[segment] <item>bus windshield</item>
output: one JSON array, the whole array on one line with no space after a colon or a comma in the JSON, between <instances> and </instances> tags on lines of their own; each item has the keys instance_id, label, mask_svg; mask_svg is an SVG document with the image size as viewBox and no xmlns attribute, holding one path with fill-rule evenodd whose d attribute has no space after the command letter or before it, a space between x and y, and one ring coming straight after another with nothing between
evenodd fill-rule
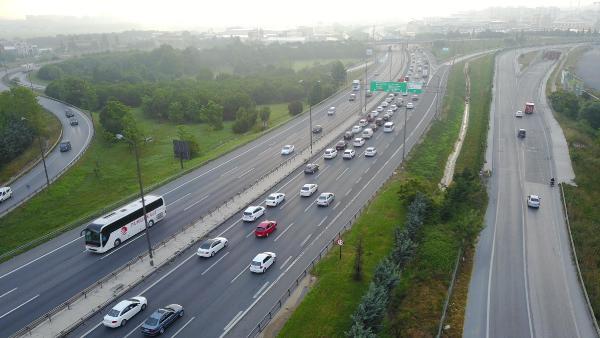
<instances>
[{"instance_id":1,"label":"bus windshield","mask_svg":"<svg viewBox=\"0 0 600 338\"><path fill-rule=\"evenodd\" d=\"M85 238L85 243L88 245L96 246L100 247L100 234L97 232L87 229L84 230Z\"/></svg>"}]
</instances>

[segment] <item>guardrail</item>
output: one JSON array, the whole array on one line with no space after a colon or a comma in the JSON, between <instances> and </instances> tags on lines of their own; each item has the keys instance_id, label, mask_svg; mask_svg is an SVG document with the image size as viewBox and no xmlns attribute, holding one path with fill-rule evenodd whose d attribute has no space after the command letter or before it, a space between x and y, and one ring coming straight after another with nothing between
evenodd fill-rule
<instances>
[{"instance_id":1,"label":"guardrail","mask_svg":"<svg viewBox=\"0 0 600 338\"><path fill-rule=\"evenodd\" d=\"M579 265L571 230L567 207L565 198L564 193L563 183L559 183L561 193L561 197L564 214L570 241L569 241L571 249L572 257L575 263L576 268L578 277L578 281L580 282L589 312L597 335L600 336L600 329L591 304L587 291L585 284L582 277L581 270Z\"/></svg>"}]
</instances>

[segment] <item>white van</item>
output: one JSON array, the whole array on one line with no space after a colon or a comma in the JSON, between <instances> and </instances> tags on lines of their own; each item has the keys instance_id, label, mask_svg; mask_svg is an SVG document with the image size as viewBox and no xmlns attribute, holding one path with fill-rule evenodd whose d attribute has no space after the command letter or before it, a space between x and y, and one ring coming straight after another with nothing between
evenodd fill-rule
<instances>
[{"instance_id":1,"label":"white van","mask_svg":"<svg viewBox=\"0 0 600 338\"><path fill-rule=\"evenodd\" d=\"M370 139L373 135L373 130L370 128L365 128L362 132L362 138L366 139Z\"/></svg>"},{"instance_id":2,"label":"white van","mask_svg":"<svg viewBox=\"0 0 600 338\"><path fill-rule=\"evenodd\" d=\"M395 128L395 124L392 122L386 122L384 125L383 131L386 132L393 132L394 128Z\"/></svg>"}]
</instances>

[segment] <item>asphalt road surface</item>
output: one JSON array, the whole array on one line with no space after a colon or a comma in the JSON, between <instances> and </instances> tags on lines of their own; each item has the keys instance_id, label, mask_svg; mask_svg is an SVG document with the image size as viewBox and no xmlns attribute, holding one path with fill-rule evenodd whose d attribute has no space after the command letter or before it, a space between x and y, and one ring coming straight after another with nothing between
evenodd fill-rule
<instances>
[{"instance_id":1,"label":"asphalt road surface","mask_svg":"<svg viewBox=\"0 0 600 338\"><path fill-rule=\"evenodd\" d=\"M48 173L48 177L51 182L58 177L69 167L74 163L89 145L92 139L93 133L93 127L92 122L86 114L75 108L71 108L80 125L71 126L65 115L65 109L69 106L54 100L43 97L38 97L38 101L42 107L54 114L59 120L62 126L63 132L61 141L69 140L73 148L67 152L60 152L59 147L55 147L50 153L46 155L46 165ZM47 182L45 172L42 161L41 161L25 174L10 184L13 191L12 198L0 203L0 217L27 200L40 189L46 186ZM6 85L0 83L0 91L9 90ZM12 76L22 75L22 72L17 72Z\"/></svg>"},{"instance_id":2,"label":"asphalt road surface","mask_svg":"<svg viewBox=\"0 0 600 338\"><path fill-rule=\"evenodd\" d=\"M380 128L363 147L357 148L357 157L346 161L339 156L331 160L323 160L321 154L316 154L313 161L319 163L322 169L315 175L306 175L300 169L290 175L271 190L286 193L286 201L280 206L268 209L265 216L253 223L242 223L238 214L210 234L228 238L229 246L210 259L200 259L195 254L195 247L185 252L171 264L130 291L125 297L141 294L149 299L149 307L146 312L135 317L124 328L108 329L99 324L105 311L93 317L70 335L74 337L141 337L139 326L156 307L177 302L185 307L185 316L174 324L167 332L170 336L237 337L246 337L327 243L349 222L375 191L401 163L403 146L403 108L392 117L398 127L392 133L385 133ZM417 143L435 114L435 98L443 94L433 91L422 94L414 111L408 111L407 150ZM251 260L258 252L271 251L277 253L277 261L262 275L254 274L247 270ZM253 232L258 221L272 218L278 222L278 228L269 238L255 238ZM334 203L328 207L319 207L314 203L320 192L333 192L336 197ZM306 183L315 183L319 185L319 192L310 197L299 197L299 188ZM449 66L443 65L438 70L438 76L432 77L431 86L438 87L438 81L445 83ZM374 157L365 159L363 152L367 146L375 146L379 153ZM261 204L266 196L261 196L254 204Z\"/></svg>"},{"instance_id":3,"label":"asphalt road surface","mask_svg":"<svg viewBox=\"0 0 600 338\"><path fill-rule=\"evenodd\" d=\"M139 236L126 242L117 249L103 255L98 255L84 252L84 244L80 234L83 227L79 227L0 265L0 336L8 336L83 289L127 262L146 249L145 241ZM187 224L193 222L217 206L228 200L243 188L287 159L278 152L284 144L294 144L298 152L309 145L308 116L304 115L297 118L254 141L152 192L164 196L167 202L167 218L149 232L154 243L164 240ZM322 104L313 107L313 125L322 124L324 134L349 117L359 119L360 101L348 102L349 90L333 97ZM421 112L431 105L432 95L425 94L416 111ZM409 123L415 126L417 117L422 122L419 128L424 128L429 118L416 113ZM329 106L337 106L337 113L333 116L327 116L326 111ZM390 65L386 63L375 67L383 75ZM400 72L401 64L397 59L393 64L394 72ZM243 230L245 237L248 227L234 227L232 231ZM394 168L391 161L386 168L388 172ZM340 156L331 163L343 163ZM282 245L289 245L288 240L281 238ZM384 137L383 132L379 131L378 138L389 139ZM356 163L364 158L357 158L351 162ZM337 201L344 200L342 192ZM382 94L371 99L382 99ZM243 261L249 260L245 252ZM297 191L300 186L295 186L292 190ZM132 157L131 166L136 165ZM333 170L322 170L323 174ZM294 202L290 194L290 205ZM355 206L360 206L357 198ZM371 171L380 170L374 167ZM402 114L396 113L395 118Z\"/></svg>"},{"instance_id":4,"label":"asphalt road surface","mask_svg":"<svg viewBox=\"0 0 600 338\"><path fill-rule=\"evenodd\" d=\"M485 218L486 228L482 231L476 254L470 285L464 331L464 337L596 337L571 257L569 243L558 187L550 188L549 183L550 178L556 176L555 160L552 156L551 141L547 126L550 113L541 105L537 105L535 114L516 119L515 112L523 109L526 101L540 102L544 92L546 77L554 62L538 58L520 74L516 64L517 51L508 51L499 55L496 60L496 76L494 85L493 174L490 180L489 191L490 200ZM527 207L525 197L530 194L541 195L541 208L533 209ZM524 139L517 139L518 128L525 128L527 133Z\"/></svg>"}]
</instances>

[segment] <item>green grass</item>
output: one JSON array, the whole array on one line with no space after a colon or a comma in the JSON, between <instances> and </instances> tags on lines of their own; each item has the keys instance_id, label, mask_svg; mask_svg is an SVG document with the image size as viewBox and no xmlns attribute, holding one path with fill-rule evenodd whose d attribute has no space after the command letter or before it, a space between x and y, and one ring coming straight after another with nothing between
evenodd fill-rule
<instances>
[{"instance_id":1,"label":"green grass","mask_svg":"<svg viewBox=\"0 0 600 338\"><path fill-rule=\"evenodd\" d=\"M0 182L5 182L23 170L27 165L32 163L40 157L40 149L37 137L30 146L19 156L12 161L1 167L0 168ZM51 113L43 109L40 116L42 120L41 124L44 129L43 134L48 135L43 142L47 143L49 147L54 144L60 135L61 125L58 119Z\"/></svg>"},{"instance_id":2,"label":"green grass","mask_svg":"<svg viewBox=\"0 0 600 338\"><path fill-rule=\"evenodd\" d=\"M83 158L47 190L39 194L27 203L0 219L0 254L7 252L23 244L38 238L52 231L99 213L107 207L137 193L137 184L134 157L127 144L107 141L99 132ZM133 113L145 134L153 138L153 142L140 147L140 159L144 185L148 187L181 173L179 161L172 157L172 140L177 137L177 125L156 122L144 118L139 109L133 109ZM227 122L223 130L213 132L206 124L190 124L185 127L195 135L200 146L201 155L189 161L184 162L185 169L199 166L209 160L214 159L260 136L261 132L238 135L231 132L231 122ZM291 118L287 112L287 104L271 105L271 127L281 124ZM98 123L98 114L94 114L96 131L102 130Z\"/></svg>"},{"instance_id":3,"label":"green grass","mask_svg":"<svg viewBox=\"0 0 600 338\"><path fill-rule=\"evenodd\" d=\"M503 39L478 39L470 40L464 39L466 40L454 40L444 41L445 45L438 48L432 48L432 52L438 60L443 61L449 60L456 56L465 55L476 52L490 49L507 47L507 42ZM448 47L447 51L443 51L443 47Z\"/></svg>"},{"instance_id":4,"label":"green grass","mask_svg":"<svg viewBox=\"0 0 600 338\"><path fill-rule=\"evenodd\" d=\"M533 60L540 52L536 50L537 51L533 51L526 53L520 54L518 60L518 61L521 66L521 70L522 70L528 67L529 65Z\"/></svg>"},{"instance_id":5,"label":"green grass","mask_svg":"<svg viewBox=\"0 0 600 338\"><path fill-rule=\"evenodd\" d=\"M351 322L350 316L355 310L370 281L375 267L379 260L390 251L393 243L393 228L404 218L405 210L399 207L399 202L397 195L401 180L396 176L389 182L354 225L352 229L343 236L345 242L342 251L342 258L340 262L338 247L332 249L326 257L313 269L312 274L317 276L317 282L287 322L278 336L282 337L344 337L344 331L349 329ZM354 281L352 277L356 243L359 237L362 237L364 250L363 261L364 276L361 282Z\"/></svg>"},{"instance_id":6,"label":"green grass","mask_svg":"<svg viewBox=\"0 0 600 338\"><path fill-rule=\"evenodd\" d=\"M333 58L331 59L315 59L301 60L290 62L287 66L291 68L295 71L298 71L307 68L320 65L324 65L338 60L342 62L347 68L351 65L355 64L361 60L353 58L349 58L341 59Z\"/></svg>"}]
</instances>

